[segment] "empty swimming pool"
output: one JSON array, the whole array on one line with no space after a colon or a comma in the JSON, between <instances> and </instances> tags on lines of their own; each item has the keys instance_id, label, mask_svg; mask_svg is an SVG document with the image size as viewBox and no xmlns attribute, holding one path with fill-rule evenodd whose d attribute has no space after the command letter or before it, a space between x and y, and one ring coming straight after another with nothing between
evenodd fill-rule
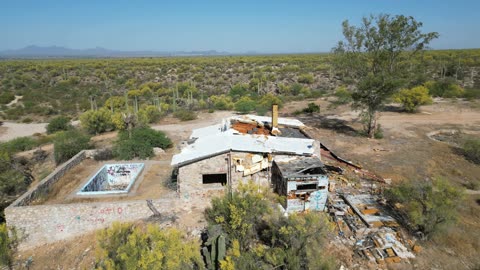
<instances>
[{"instance_id":1,"label":"empty swimming pool","mask_svg":"<svg viewBox=\"0 0 480 270\"><path fill-rule=\"evenodd\" d=\"M96 195L115 194L128 193L133 185L135 181L142 171L144 167L144 163L127 163L125 164L106 164L85 184L77 194L80 195Z\"/></svg>"}]
</instances>

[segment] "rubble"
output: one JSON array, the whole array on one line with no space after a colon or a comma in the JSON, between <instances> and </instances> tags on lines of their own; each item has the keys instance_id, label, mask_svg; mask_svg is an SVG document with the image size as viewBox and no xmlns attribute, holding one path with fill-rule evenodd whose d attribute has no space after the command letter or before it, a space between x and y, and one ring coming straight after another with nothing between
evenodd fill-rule
<instances>
[{"instance_id":1,"label":"rubble","mask_svg":"<svg viewBox=\"0 0 480 270\"><path fill-rule=\"evenodd\" d=\"M361 258L367 262L381 265L401 262L415 257L415 253L421 252L421 248L412 240L405 237L396 219L389 215L385 202L381 195L384 187L389 182L363 169L358 166L335 155L322 145L322 150L329 153L326 167L330 178L329 195L327 203L327 209L334 222L340 243L351 247L357 257Z\"/></svg>"}]
</instances>

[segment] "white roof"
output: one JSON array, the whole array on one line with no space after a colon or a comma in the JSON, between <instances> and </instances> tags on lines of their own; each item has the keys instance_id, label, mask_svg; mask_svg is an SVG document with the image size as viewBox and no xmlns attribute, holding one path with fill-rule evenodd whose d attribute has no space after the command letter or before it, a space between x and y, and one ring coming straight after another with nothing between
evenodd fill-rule
<instances>
[{"instance_id":1,"label":"white roof","mask_svg":"<svg viewBox=\"0 0 480 270\"><path fill-rule=\"evenodd\" d=\"M242 119L245 120L254 120L258 122L271 123L271 118L267 117L247 115L245 116L235 116L225 119L219 124L193 130L192 134L190 138L193 142L182 149L181 153L173 156L171 164L176 166L229 151L254 152L261 153L287 153L301 155L310 155L314 153L314 139L280 137L272 136L243 134L229 127L232 120ZM303 127L303 123L295 119L279 118L278 121L280 125L295 127Z\"/></svg>"}]
</instances>

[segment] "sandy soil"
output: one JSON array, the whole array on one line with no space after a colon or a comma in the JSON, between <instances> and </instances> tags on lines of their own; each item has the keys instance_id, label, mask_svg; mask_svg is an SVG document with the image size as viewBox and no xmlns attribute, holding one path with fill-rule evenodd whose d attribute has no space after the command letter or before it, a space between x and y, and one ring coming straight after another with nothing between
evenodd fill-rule
<instances>
[{"instance_id":1,"label":"sandy soil","mask_svg":"<svg viewBox=\"0 0 480 270\"><path fill-rule=\"evenodd\" d=\"M31 136L36 133L45 133L46 129L47 123L22 123L4 122L1 128L0 133L0 141L7 141L18 137Z\"/></svg>"}]
</instances>

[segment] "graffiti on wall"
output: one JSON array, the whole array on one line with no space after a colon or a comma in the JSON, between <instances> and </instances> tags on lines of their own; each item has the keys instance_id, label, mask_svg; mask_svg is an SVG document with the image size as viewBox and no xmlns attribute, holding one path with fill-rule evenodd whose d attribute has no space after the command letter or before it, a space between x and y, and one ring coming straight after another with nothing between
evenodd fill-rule
<instances>
[{"instance_id":1,"label":"graffiti on wall","mask_svg":"<svg viewBox=\"0 0 480 270\"><path fill-rule=\"evenodd\" d=\"M95 209L87 214L82 214L79 209L72 209L71 213L71 217L68 222L56 224L55 228L57 232L65 232L69 227L74 226L78 224L82 224L97 225L102 224L109 220L113 220L125 214L125 210L124 207L117 206L119 207L103 207L99 209Z\"/></svg>"}]
</instances>

